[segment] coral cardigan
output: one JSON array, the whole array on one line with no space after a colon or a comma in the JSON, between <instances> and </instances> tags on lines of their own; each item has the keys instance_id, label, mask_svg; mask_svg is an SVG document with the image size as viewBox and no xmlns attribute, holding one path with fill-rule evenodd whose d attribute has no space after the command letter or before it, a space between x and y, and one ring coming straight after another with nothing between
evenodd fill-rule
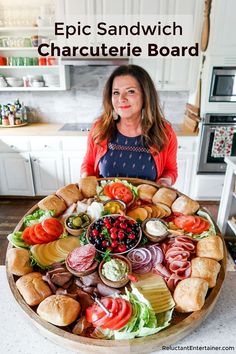
<instances>
[{"instance_id":1,"label":"coral cardigan","mask_svg":"<svg viewBox=\"0 0 236 354\"><path fill-rule=\"evenodd\" d=\"M175 133L172 127L169 123L166 123L166 133L168 138L168 142L161 152L159 154L156 149L153 145L149 150L152 155L156 165L158 175L157 179L166 177L170 177L172 181L172 184L174 184L177 178L177 164L176 160L177 150L177 138ZM81 166L81 174L85 173L89 176L94 175L99 178L99 169L98 167L100 159L105 155L108 149L108 140L106 139L99 144L99 145L94 142L93 135L94 128L97 123L95 123L92 128L88 135L87 150Z\"/></svg>"}]
</instances>

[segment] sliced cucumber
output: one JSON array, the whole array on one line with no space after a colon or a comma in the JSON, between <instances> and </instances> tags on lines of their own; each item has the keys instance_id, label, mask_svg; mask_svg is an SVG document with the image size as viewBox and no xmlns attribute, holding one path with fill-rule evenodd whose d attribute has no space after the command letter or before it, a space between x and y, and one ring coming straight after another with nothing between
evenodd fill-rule
<instances>
[{"instance_id":1,"label":"sliced cucumber","mask_svg":"<svg viewBox=\"0 0 236 354\"><path fill-rule=\"evenodd\" d=\"M8 241L14 246L18 248L29 248L29 245L25 243L19 235L19 233L15 232L17 233L12 233L7 236ZM21 233L22 235L22 232Z\"/></svg>"}]
</instances>

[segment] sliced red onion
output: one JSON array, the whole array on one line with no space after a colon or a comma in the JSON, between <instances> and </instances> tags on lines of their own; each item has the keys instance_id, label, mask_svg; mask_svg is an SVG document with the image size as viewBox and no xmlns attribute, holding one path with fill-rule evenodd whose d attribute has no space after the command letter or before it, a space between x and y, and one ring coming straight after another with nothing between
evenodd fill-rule
<instances>
[{"instance_id":1,"label":"sliced red onion","mask_svg":"<svg viewBox=\"0 0 236 354\"><path fill-rule=\"evenodd\" d=\"M133 263L137 263L148 264L152 259L152 255L150 251L148 249L144 248L138 248L140 249L135 249L129 252L127 256L128 259Z\"/></svg>"},{"instance_id":2,"label":"sliced red onion","mask_svg":"<svg viewBox=\"0 0 236 354\"><path fill-rule=\"evenodd\" d=\"M140 274L144 274L150 272L152 268L152 266L151 261L150 263L144 266L140 267L140 268L135 270L134 272Z\"/></svg>"}]
</instances>

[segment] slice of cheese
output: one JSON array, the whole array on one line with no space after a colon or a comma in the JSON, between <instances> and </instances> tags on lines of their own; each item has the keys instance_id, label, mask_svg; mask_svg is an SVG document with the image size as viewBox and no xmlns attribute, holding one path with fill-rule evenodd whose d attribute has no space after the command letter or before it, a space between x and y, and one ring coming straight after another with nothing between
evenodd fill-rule
<instances>
[{"instance_id":1,"label":"slice of cheese","mask_svg":"<svg viewBox=\"0 0 236 354\"><path fill-rule=\"evenodd\" d=\"M155 313L159 313L167 311L174 307L175 303L169 290L161 276L154 274L147 274L138 276L138 281L132 284L133 287L137 288L140 293L148 300L152 307Z\"/></svg>"}]
</instances>

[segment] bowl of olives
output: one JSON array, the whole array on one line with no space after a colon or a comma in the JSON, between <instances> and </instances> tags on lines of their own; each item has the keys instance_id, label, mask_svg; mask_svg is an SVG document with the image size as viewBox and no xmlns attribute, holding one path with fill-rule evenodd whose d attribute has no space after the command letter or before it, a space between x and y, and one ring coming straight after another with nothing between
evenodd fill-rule
<instances>
[{"instance_id":1,"label":"bowl of olives","mask_svg":"<svg viewBox=\"0 0 236 354\"><path fill-rule=\"evenodd\" d=\"M65 220L65 227L69 234L70 234L74 236L79 236L83 231L87 229L91 222L91 220L88 214L84 213L80 213L78 214L73 214L68 216Z\"/></svg>"}]
</instances>

